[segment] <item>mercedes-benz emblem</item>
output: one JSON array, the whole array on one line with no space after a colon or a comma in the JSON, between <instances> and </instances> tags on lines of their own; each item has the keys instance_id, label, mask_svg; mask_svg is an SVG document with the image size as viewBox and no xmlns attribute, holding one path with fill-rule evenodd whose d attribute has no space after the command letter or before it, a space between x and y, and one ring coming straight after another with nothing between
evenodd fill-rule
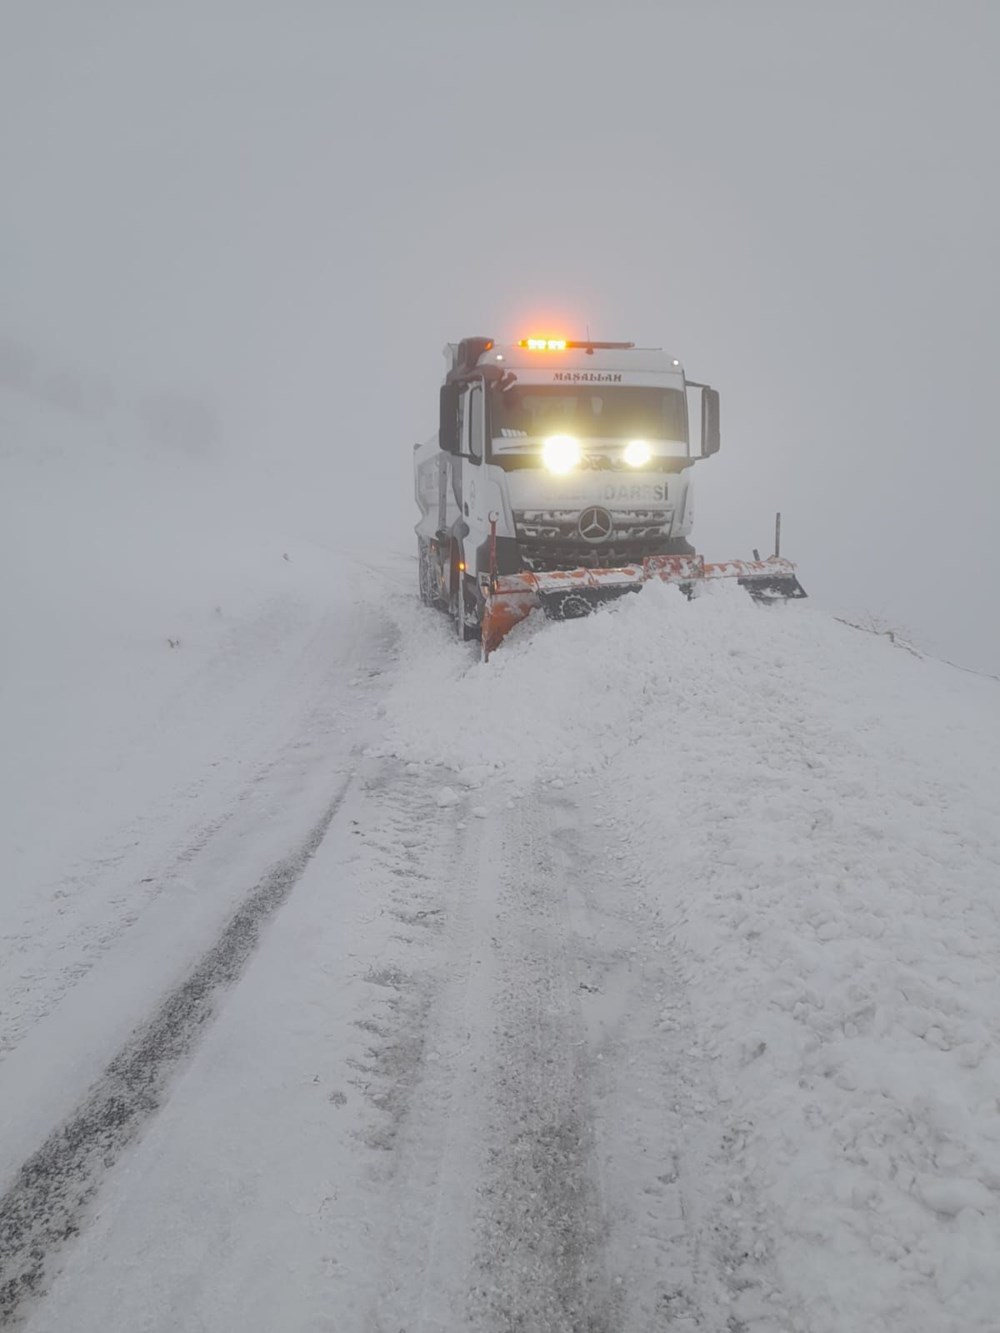
<instances>
[{"instance_id":1,"label":"mercedes-benz emblem","mask_svg":"<svg viewBox=\"0 0 1000 1333\"><path fill-rule=\"evenodd\" d=\"M614 528L612 516L604 507L592 506L583 510L580 515L577 526L580 537L589 544L600 544L608 540L612 535Z\"/></svg>"}]
</instances>

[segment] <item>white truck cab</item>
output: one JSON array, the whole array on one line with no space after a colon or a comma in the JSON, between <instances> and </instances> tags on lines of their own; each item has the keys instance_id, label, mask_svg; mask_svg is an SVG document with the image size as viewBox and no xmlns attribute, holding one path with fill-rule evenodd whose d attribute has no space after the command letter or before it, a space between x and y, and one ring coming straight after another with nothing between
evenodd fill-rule
<instances>
[{"instance_id":1,"label":"white truck cab","mask_svg":"<svg viewBox=\"0 0 1000 1333\"><path fill-rule=\"evenodd\" d=\"M689 554L693 513L690 468L719 449L719 397L711 387L687 381L680 361L659 349L636 348L633 344L530 338L511 345L476 336L445 347L448 370L441 390L439 433L414 448L415 482L420 518L417 528L422 600L450 610L465 638L478 634L485 583L491 576L625 566L652 556ZM693 453L689 428L689 394L700 393L700 442Z\"/></svg>"}]
</instances>

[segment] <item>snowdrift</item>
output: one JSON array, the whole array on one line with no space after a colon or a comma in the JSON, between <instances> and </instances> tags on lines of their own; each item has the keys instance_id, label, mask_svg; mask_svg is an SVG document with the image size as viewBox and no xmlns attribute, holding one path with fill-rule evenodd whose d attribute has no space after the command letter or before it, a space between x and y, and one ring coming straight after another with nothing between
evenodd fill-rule
<instances>
[{"instance_id":1,"label":"snowdrift","mask_svg":"<svg viewBox=\"0 0 1000 1333\"><path fill-rule=\"evenodd\" d=\"M533 783L575 784L615 850L620 873L606 891L659 908L678 950L704 1054L714 1063L718 1100L708 1118L744 1144L745 1179L731 1181L731 1223L751 1247L765 1236L783 1286L813 1331L995 1328L1000 1301L1000 1129L996 1106L1000 1077L1000 685L909 654L804 606L757 609L738 590L720 589L689 604L670 587L651 586L588 620L554 627L526 626L484 667L443 644L436 625L423 629L422 657L388 701L385 749L412 763L446 765L458 785L501 784L512 799L530 799ZM749 1327L770 1327L762 1310L744 1310Z\"/></svg>"}]
</instances>

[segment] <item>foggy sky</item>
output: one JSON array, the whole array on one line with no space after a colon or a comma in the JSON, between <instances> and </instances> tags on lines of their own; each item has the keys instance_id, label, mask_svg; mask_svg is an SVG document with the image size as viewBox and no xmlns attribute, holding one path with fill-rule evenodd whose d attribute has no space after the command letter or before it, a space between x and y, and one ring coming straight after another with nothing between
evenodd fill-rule
<instances>
[{"instance_id":1,"label":"foggy sky","mask_svg":"<svg viewBox=\"0 0 1000 1333\"><path fill-rule=\"evenodd\" d=\"M408 550L412 544L411 443L433 431L444 342L477 332L511 340L538 329L664 346L722 393L723 453L696 469L696 544L711 558L768 546L774 509L784 511L784 546L817 603L839 612L878 613L954 661L1000 671L995 503L1000 479L995 401L1000 213L998 54L1000 7L991 0L823 2L788 0L456 4L87 0L1 0L0 14L0 333L125 386L186 386L211 394L225 423L227 455L247 486L262 478L276 507L308 537Z\"/></svg>"}]
</instances>

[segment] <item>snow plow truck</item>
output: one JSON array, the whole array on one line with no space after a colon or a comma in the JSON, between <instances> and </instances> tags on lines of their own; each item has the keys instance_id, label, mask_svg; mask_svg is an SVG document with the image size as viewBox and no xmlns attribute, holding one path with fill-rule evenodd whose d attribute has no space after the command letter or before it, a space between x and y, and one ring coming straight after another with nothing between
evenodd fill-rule
<instances>
[{"instance_id":1,"label":"snow plow truck","mask_svg":"<svg viewBox=\"0 0 1000 1333\"><path fill-rule=\"evenodd\" d=\"M719 394L711 386L688 380L680 361L662 351L628 343L534 337L503 345L488 337L468 337L444 348L448 369L440 393L439 431L414 449L420 597L424 603L448 613L462 639L481 639L486 658L513 626L539 607L552 619L577 618L655 578L676 585L690 598L709 579L733 577L759 602L805 597L793 564L780 556L780 523L773 556L708 564L689 541L693 519L691 467L720 448ZM694 397L700 437L698 451L692 451L689 408Z\"/></svg>"}]
</instances>

